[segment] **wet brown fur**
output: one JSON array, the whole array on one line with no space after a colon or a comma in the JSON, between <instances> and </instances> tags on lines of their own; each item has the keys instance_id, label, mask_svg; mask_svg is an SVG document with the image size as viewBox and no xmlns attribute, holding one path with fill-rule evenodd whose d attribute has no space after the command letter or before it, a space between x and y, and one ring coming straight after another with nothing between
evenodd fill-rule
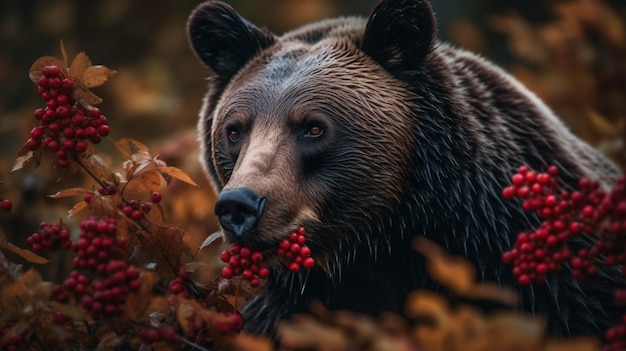
<instances>
[{"instance_id":1,"label":"wet brown fur","mask_svg":"<svg viewBox=\"0 0 626 351\"><path fill-rule=\"evenodd\" d=\"M373 314L386 310L401 311L407 293L417 287L442 291L425 274L422 257L411 250L410 240L419 234L431 238L453 253L467 257L478 267L481 279L516 286L509 267L502 265L499 255L511 246L517 233L539 223L537 217L521 212L519 204L501 200L500 192L520 163L539 170L552 163L562 168L563 186L573 187L582 175L600 180L608 188L620 174L614 165L570 133L543 103L505 72L477 56L436 41L433 15L427 2L415 0L383 0L369 19L343 18L319 22L277 37L246 22L224 3L208 2L199 6L189 18L189 38L197 54L212 72L199 123L202 161L217 190L248 187L267 199L266 210L256 230L240 238L226 232L225 237L264 250L275 268L263 292L245 307L246 330L256 333L271 333L277 320L306 310L311 300L320 300L332 308L347 308ZM549 279L546 285L521 289L524 310L544 314L551 334L599 334L618 313L607 308L614 277L602 276L588 285L579 285L564 272ZM319 265L309 273L291 274L271 255L278 242L299 225L307 227L310 246ZM322 125L323 137L311 140L302 137L308 127ZM240 131L241 139L235 143L228 142L229 127Z\"/></svg>"}]
</instances>

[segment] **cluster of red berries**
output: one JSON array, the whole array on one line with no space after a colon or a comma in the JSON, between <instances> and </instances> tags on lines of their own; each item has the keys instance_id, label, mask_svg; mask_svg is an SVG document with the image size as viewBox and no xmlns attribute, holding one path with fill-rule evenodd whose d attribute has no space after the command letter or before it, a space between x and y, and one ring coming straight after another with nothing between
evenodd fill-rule
<instances>
[{"instance_id":1,"label":"cluster of red berries","mask_svg":"<svg viewBox=\"0 0 626 351\"><path fill-rule=\"evenodd\" d=\"M8 212L12 209L13 205L11 201L7 199L5 199L0 201L0 208L5 211Z\"/></svg>"},{"instance_id":2,"label":"cluster of red berries","mask_svg":"<svg viewBox=\"0 0 626 351\"><path fill-rule=\"evenodd\" d=\"M117 230L117 221L113 218L107 218L99 220L90 217L80 222L80 230L79 239L75 242L72 248L77 254L73 261L74 268L87 270L91 272L103 274L107 273L107 264L112 260L119 260L125 257L124 253L127 243L127 237L116 236Z\"/></svg>"},{"instance_id":3,"label":"cluster of red berries","mask_svg":"<svg viewBox=\"0 0 626 351\"><path fill-rule=\"evenodd\" d=\"M503 254L503 262L514 264L513 273L521 285L542 282L547 274L558 270L563 262L569 262L572 269L572 275L577 278L583 278L596 274L600 263L610 266L620 265L626 263L626 254L623 249L626 238L626 181L623 177L609 194L602 190L599 183L586 179L579 180L579 189L571 192L559 189L557 182L558 169L552 165L546 173L536 173L523 165L512 178L512 185L503 190L503 198L510 199L516 197L523 199L523 210L533 211L543 220L538 229L519 234L513 249ZM568 240L583 234L595 236L592 245L573 252L568 248Z\"/></svg>"},{"instance_id":4,"label":"cluster of red berries","mask_svg":"<svg viewBox=\"0 0 626 351\"><path fill-rule=\"evenodd\" d=\"M73 261L74 269L62 285L58 285L53 288L53 295L58 302L64 303L69 301L70 295L80 301L81 305L88 311L93 318L101 320L113 316L117 316L122 313L128 294L139 290L141 283L139 270L123 261L127 238L116 236L117 228L117 221L112 218L97 220L90 216L79 224L81 230L78 241L71 246L77 254Z\"/></svg>"},{"instance_id":5,"label":"cluster of red berries","mask_svg":"<svg viewBox=\"0 0 626 351\"><path fill-rule=\"evenodd\" d=\"M315 265L315 261L311 256L311 251L309 247L305 245L306 239L306 231L304 227L299 226L296 231L291 232L288 237L289 238L281 241L277 250L277 256L285 258L285 266L291 271L295 273L299 272L301 268L311 269Z\"/></svg>"},{"instance_id":6,"label":"cluster of red berries","mask_svg":"<svg viewBox=\"0 0 626 351\"><path fill-rule=\"evenodd\" d=\"M33 234L26 239L27 244L31 247L32 251L39 253L43 251L43 249L49 249L55 251L59 249L68 249L72 247L72 243L70 239L70 232L66 227L61 224L49 224L45 222L42 222L39 227L37 232Z\"/></svg>"},{"instance_id":7,"label":"cluster of red berries","mask_svg":"<svg viewBox=\"0 0 626 351\"><path fill-rule=\"evenodd\" d=\"M72 158L86 151L88 147L87 141L94 143L99 143L102 137L107 136L110 131L106 117L96 108L84 111L76 106L75 84L58 66L45 66L42 72L43 74L38 81L38 91L47 107L37 109L34 114L40 124L31 130L30 137L25 144L28 149L34 151L43 145L57 155L59 167L65 168L70 166Z\"/></svg>"},{"instance_id":8,"label":"cluster of red berries","mask_svg":"<svg viewBox=\"0 0 626 351\"><path fill-rule=\"evenodd\" d=\"M252 287L258 287L260 284L260 279L266 279L269 275L269 269L260 265L260 264L264 257L260 251L253 251L251 248L243 246L239 244L233 244L229 250L226 250L221 253L220 258L223 262L228 263L228 265L222 269L221 276L227 279L239 276L248 281L249 285Z\"/></svg>"},{"instance_id":9,"label":"cluster of red berries","mask_svg":"<svg viewBox=\"0 0 626 351\"><path fill-rule=\"evenodd\" d=\"M188 272L183 269L181 269L178 274L178 276L169 282L169 289L172 294L179 295L185 298L190 297L185 287L189 282L190 278Z\"/></svg>"},{"instance_id":10,"label":"cluster of red berries","mask_svg":"<svg viewBox=\"0 0 626 351\"><path fill-rule=\"evenodd\" d=\"M143 341L147 344L152 344L158 342L165 342L176 345L180 344L182 340L176 329L171 326L161 326L158 328L149 328L151 327L144 328L140 331L139 335Z\"/></svg>"},{"instance_id":11,"label":"cluster of red berries","mask_svg":"<svg viewBox=\"0 0 626 351\"><path fill-rule=\"evenodd\" d=\"M94 319L101 320L120 315L123 313L127 297L130 292L137 292L141 287L140 271L133 266L128 266L125 261L117 260L108 262L107 269L108 276L99 280L93 282L87 294L82 295L80 299L81 304L90 314Z\"/></svg>"},{"instance_id":12,"label":"cluster of red berries","mask_svg":"<svg viewBox=\"0 0 626 351\"><path fill-rule=\"evenodd\" d=\"M151 202L141 202L138 200L132 200L128 201L126 205L122 208L122 212L128 217L136 221L139 221L144 218L144 216L150 212L152 205L158 203L162 200L162 195L158 192L153 192L151 195Z\"/></svg>"},{"instance_id":13,"label":"cluster of red berries","mask_svg":"<svg viewBox=\"0 0 626 351\"><path fill-rule=\"evenodd\" d=\"M212 345L211 335L217 333L221 335L237 334L244 328L244 318L239 312L235 311L233 312L220 312L218 316L212 315L208 318L207 314L195 313L189 318L190 328L185 337L190 341L200 346L208 347Z\"/></svg>"},{"instance_id":14,"label":"cluster of red berries","mask_svg":"<svg viewBox=\"0 0 626 351\"><path fill-rule=\"evenodd\" d=\"M213 327L218 333L223 334L234 334L238 333L243 329L244 325L244 319L242 315L238 312L223 312L219 314L226 319L219 322L213 322Z\"/></svg>"}]
</instances>

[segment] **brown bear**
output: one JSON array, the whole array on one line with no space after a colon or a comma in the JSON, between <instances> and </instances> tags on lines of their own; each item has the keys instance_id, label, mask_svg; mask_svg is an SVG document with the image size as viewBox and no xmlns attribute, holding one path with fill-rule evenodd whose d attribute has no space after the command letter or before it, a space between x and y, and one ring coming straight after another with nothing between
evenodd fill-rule
<instances>
[{"instance_id":1,"label":"brown bear","mask_svg":"<svg viewBox=\"0 0 626 351\"><path fill-rule=\"evenodd\" d=\"M574 188L581 177L596 179L609 188L621 174L616 166L569 132L548 108L510 75L479 56L437 41L434 13L426 0L381 0L368 19L344 18L326 20L277 36L246 21L227 4L211 0L197 7L188 21L188 37L197 56L210 70L209 86L199 118L199 138L204 166L219 195L215 210L228 243L239 243L262 251L273 271L262 292L244 307L245 329L253 333L273 333L276 322L294 313L306 312L312 300L319 300L331 309L348 309L375 315L383 311L402 311L407 294L418 287L442 291L425 273L423 257L412 249L411 241L422 235L442 245L448 252L468 258L478 269L480 279L520 289L523 310L544 316L548 331L554 335L599 334L622 313L613 307L610 287L618 278L603 275L579 284L566 271L549 276L544 284L519 288L509 266L502 263L501 254L512 247L517 233L541 223L537 216L523 211L518 201L504 201L501 192L521 164L540 171L550 165L559 166L563 186ZM279 242L299 225L307 229L307 243L317 264L312 270L293 273L283 266L274 253Z\"/></svg>"}]
</instances>

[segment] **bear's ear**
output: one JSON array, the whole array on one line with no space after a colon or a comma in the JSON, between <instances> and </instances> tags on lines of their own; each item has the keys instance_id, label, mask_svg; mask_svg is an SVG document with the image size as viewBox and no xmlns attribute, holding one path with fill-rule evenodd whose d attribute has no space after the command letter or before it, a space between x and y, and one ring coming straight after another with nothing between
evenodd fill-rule
<instances>
[{"instance_id":1,"label":"bear's ear","mask_svg":"<svg viewBox=\"0 0 626 351\"><path fill-rule=\"evenodd\" d=\"M216 1L208 1L198 6L191 14L187 26L188 39L197 56L204 63L222 78L228 81L258 52L272 45L275 41L275 37L267 31L258 28L244 19L231 7L224 3Z\"/></svg>"},{"instance_id":2,"label":"bear's ear","mask_svg":"<svg viewBox=\"0 0 626 351\"><path fill-rule=\"evenodd\" d=\"M418 68L422 65L426 56L432 48L435 42L436 23L431 6L426 0L382 0L375 8L367 23L363 39L362 50L391 73L397 73Z\"/></svg>"}]
</instances>

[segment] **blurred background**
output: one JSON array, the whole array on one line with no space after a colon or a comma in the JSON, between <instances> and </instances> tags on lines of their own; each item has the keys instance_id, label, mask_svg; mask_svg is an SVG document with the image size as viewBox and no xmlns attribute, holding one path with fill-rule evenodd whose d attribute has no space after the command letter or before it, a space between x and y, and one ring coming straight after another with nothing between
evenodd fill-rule
<instances>
[{"instance_id":1,"label":"blurred background","mask_svg":"<svg viewBox=\"0 0 626 351\"><path fill-rule=\"evenodd\" d=\"M35 121L32 116L34 110L43 105L28 75L29 67L36 58L46 55L61 56L59 43L62 39L70 58L84 50L95 64L104 64L118 72L106 85L93 89L105 101L99 106L110 121L112 139L127 137L140 140L158 152L165 161L186 171L201 185L200 191L176 183L170 191L172 220L197 232L198 241L214 230L212 190L199 169L194 131L197 115L205 89L206 69L199 64L188 47L185 32L186 17L200 1L128 0L39 0L35 1L5 0L0 3L0 147L0 198L12 200L15 209L8 213L0 212L0 226L15 244L24 247L24 239L34 231L41 221L58 221L77 198L67 202L43 197L61 189L77 185L77 178L61 179L45 165L36 171L29 167L9 175L15 156L26 140ZM626 160L622 146L626 121L626 2L619 0L528 1L524 0L432 0L438 19L440 38L483 55L510 71L548 103L573 131L624 165ZM259 26L265 26L277 34L323 18L342 15L368 15L376 0L230 0L231 4L245 17ZM104 141L100 146L107 161L121 165L109 143Z\"/></svg>"}]
</instances>

